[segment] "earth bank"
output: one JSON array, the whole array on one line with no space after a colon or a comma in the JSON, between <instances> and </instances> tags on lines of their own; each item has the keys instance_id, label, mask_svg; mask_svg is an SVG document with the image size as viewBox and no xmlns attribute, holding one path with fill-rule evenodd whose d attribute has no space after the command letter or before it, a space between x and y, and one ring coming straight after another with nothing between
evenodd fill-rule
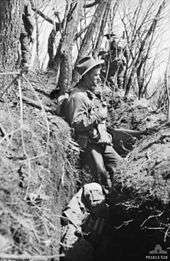
<instances>
[{"instance_id":1,"label":"earth bank","mask_svg":"<svg viewBox=\"0 0 170 261\"><path fill-rule=\"evenodd\" d=\"M71 131L67 123L61 118L50 112L45 111L46 107L55 112L55 101L50 101L50 93L54 86L50 84L47 75L37 75L33 74L21 79L4 96L0 103L0 175L1 179L0 196L0 238L1 254L21 254L53 256L59 261L60 233L60 219L62 209L77 190L86 180L90 181L88 173L78 168L79 149L71 137ZM117 139L113 137L115 148L124 158L123 163L117 171L110 199L110 216L100 244L96 252L96 260L112 260L115 256L116 260L124 260L129 256L135 260L142 258L158 243L164 248L169 247L169 214L170 184L169 180L170 166L170 131L164 124L166 117L164 111L157 112L139 102L135 103L133 99L125 101L120 97L113 99L110 108L110 127L121 127L142 130L152 126L154 132L135 138L130 135L121 136ZM24 97L31 99L32 103L24 102Z\"/></svg>"}]
</instances>

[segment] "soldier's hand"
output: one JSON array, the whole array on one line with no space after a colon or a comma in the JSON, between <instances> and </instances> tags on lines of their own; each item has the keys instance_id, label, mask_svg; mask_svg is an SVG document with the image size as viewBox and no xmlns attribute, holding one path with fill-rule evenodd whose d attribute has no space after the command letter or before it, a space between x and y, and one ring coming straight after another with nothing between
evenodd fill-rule
<instances>
[{"instance_id":1,"label":"soldier's hand","mask_svg":"<svg viewBox=\"0 0 170 261\"><path fill-rule=\"evenodd\" d=\"M107 118L107 106L102 106L102 107L98 112L99 117L103 120Z\"/></svg>"}]
</instances>

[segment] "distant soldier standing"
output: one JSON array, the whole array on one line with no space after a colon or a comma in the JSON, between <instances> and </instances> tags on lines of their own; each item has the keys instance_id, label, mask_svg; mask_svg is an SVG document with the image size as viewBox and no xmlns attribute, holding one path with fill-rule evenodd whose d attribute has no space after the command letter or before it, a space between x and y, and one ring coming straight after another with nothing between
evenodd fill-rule
<instances>
[{"instance_id":1,"label":"distant soldier standing","mask_svg":"<svg viewBox=\"0 0 170 261\"><path fill-rule=\"evenodd\" d=\"M104 58L106 63L106 75L109 81L116 81L118 87L121 88L123 87L124 79L124 75L125 67L127 56L127 52L125 48L118 44L116 35L114 33L110 33L105 35L109 42L109 47L107 53ZM107 71L108 69L108 73Z\"/></svg>"},{"instance_id":2,"label":"distant soldier standing","mask_svg":"<svg viewBox=\"0 0 170 261\"><path fill-rule=\"evenodd\" d=\"M20 37L21 53L21 68L28 69L30 64L31 52L32 39L33 27L33 20L31 14L31 5L29 0L24 0L23 10L22 15L22 21Z\"/></svg>"}]
</instances>

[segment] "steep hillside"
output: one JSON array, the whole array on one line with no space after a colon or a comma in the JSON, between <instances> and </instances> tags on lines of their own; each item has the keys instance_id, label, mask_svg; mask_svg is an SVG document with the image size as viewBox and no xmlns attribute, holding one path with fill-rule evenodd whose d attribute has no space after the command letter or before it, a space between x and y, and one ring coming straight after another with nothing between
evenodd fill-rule
<instances>
[{"instance_id":1,"label":"steep hillside","mask_svg":"<svg viewBox=\"0 0 170 261\"><path fill-rule=\"evenodd\" d=\"M45 83L46 76L27 75L25 78L20 77L18 82L11 86L6 94L1 98L0 107L0 209L0 254L49 255L54 255L58 256L60 243L60 218L62 208L74 193L79 177L75 166L79 151L72 140L69 126L63 119L54 115L45 112L43 104L48 100L46 96L38 94L34 88L43 89L43 85L42 80ZM39 109L22 102L24 96L35 101L39 105Z\"/></svg>"},{"instance_id":2,"label":"steep hillside","mask_svg":"<svg viewBox=\"0 0 170 261\"><path fill-rule=\"evenodd\" d=\"M79 154L79 149L71 137L71 131L67 123L55 114L56 103L50 99L50 94L54 87L52 79L49 75L31 73L21 77L7 91L1 98L0 107L0 175L1 179L0 194L0 243L1 257L9 257L13 255L52 256L59 260L60 234L61 229L60 224L61 211L80 185L90 179L88 173L83 172L83 177L78 168L77 161ZM146 250L154 247L152 237L163 245L168 245L169 239L167 235L169 220L169 178L170 168L168 155L170 154L170 139L169 130L164 124L166 116L162 111L158 114L142 104L133 100L124 101L120 98L117 104L116 99L112 99L112 103L110 107L110 126L142 130L153 126L153 133L146 133L138 136L138 140L130 135L121 136L120 139L114 139L114 146L121 152L124 159L114 178L113 190L110 196L110 217L99 248L96 252L97 260L109 259L108 254L122 258L133 255L144 255ZM142 240L147 242L139 251ZM120 249L124 250L124 257Z\"/></svg>"},{"instance_id":3,"label":"steep hillside","mask_svg":"<svg viewBox=\"0 0 170 261\"><path fill-rule=\"evenodd\" d=\"M134 149L123 161L114 178L113 189L110 198L110 215L108 219L108 224L105 229L103 237L98 247L96 255L96 260L126 260L145 260L149 253L149 251L155 248L156 244L160 245L164 249L168 249L170 242L169 232L170 200L170 157L170 131L168 127L162 126L158 132L142 139L136 143Z\"/></svg>"}]
</instances>

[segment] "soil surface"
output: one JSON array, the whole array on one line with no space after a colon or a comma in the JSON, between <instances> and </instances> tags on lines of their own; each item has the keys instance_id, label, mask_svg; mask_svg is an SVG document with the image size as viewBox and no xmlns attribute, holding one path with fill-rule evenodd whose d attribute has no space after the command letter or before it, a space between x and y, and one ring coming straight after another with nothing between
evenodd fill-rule
<instances>
[{"instance_id":1,"label":"soil surface","mask_svg":"<svg viewBox=\"0 0 170 261\"><path fill-rule=\"evenodd\" d=\"M76 143L72 140L70 128L66 122L55 114L56 99L51 100L50 94L54 87L54 82L45 74L29 74L12 84L0 100L0 235L0 252L7 254L54 255L58 259L60 244L60 219L62 210L73 195L84 182L89 181L89 173L85 170L79 170L78 160L80 151ZM144 260L149 251L153 249L156 244L160 244L165 249L170 245L169 234L170 166L170 133L169 128L164 125L167 116L164 111L157 111L149 105L146 100L136 101L132 98L124 101L121 95L109 96L110 114L108 125L112 128L127 128L135 130L143 130L152 127L152 131L136 137L124 134L118 138L114 139L114 147L123 157L123 161L116 174L109 200L110 212L102 237L96 251L96 260L128 260ZM53 114L45 110L46 106L52 110Z\"/></svg>"},{"instance_id":2,"label":"soil surface","mask_svg":"<svg viewBox=\"0 0 170 261\"><path fill-rule=\"evenodd\" d=\"M78 173L75 166L78 157L79 151L71 137L71 132L69 126L62 118L45 111L44 106L50 104L49 93L45 92L45 89L49 91L52 85L48 84L48 77L45 75L37 75L33 74L22 77L10 87L1 100L0 105L0 208L0 253L11 254L42 255L54 255L58 256L60 244L60 218L62 209L74 193L76 189L76 184L75 180L78 180ZM31 99L40 107L38 108L24 102L24 97Z\"/></svg>"}]
</instances>

